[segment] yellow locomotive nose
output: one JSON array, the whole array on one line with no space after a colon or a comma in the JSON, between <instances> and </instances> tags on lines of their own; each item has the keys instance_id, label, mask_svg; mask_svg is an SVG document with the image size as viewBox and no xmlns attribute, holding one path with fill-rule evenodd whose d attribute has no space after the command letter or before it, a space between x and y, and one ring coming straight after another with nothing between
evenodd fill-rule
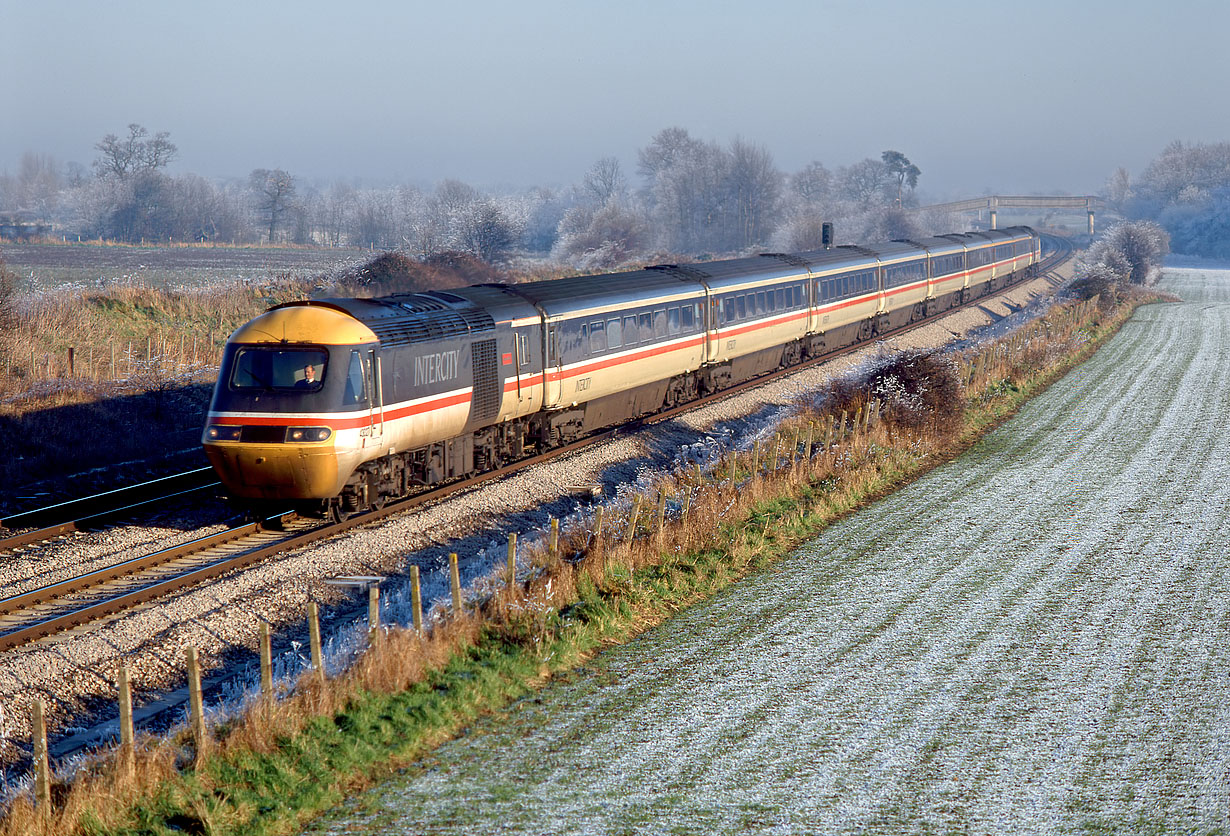
<instances>
[{"instance_id":1,"label":"yellow locomotive nose","mask_svg":"<svg viewBox=\"0 0 1230 836\"><path fill-rule=\"evenodd\" d=\"M344 476L339 476L338 460L332 443L308 446L242 444L205 442L205 453L231 496L249 499L309 499L336 495L344 485Z\"/></svg>"}]
</instances>

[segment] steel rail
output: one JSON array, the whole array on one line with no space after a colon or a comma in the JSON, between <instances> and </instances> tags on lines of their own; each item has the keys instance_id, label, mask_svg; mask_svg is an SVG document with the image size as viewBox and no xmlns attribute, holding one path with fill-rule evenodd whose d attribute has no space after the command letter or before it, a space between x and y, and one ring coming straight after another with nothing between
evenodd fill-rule
<instances>
[{"instance_id":1,"label":"steel rail","mask_svg":"<svg viewBox=\"0 0 1230 836\"><path fill-rule=\"evenodd\" d=\"M957 310L977 305L1027 281L1044 277L1071 256L1072 248L1057 247L1055 252L1039 263L1035 275L1019 279L992 295L984 295L938 313L809 360L753 378L704 397L587 436L570 443L454 483L438 486L335 523L328 523L257 548L246 550L218 561L145 586L0 635L0 652L153 600L285 552L410 509L507 476L559 456L566 455L639 428L670 419L832 359L937 320ZM16 612L123 577L133 576L157 566L253 534L268 533L295 515L285 514L267 518L264 523L276 519L280 522L268 527L261 523L253 523L203 538L0 601L0 615Z\"/></svg>"},{"instance_id":2,"label":"steel rail","mask_svg":"<svg viewBox=\"0 0 1230 836\"><path fill-rule=\"evenodd\" d=\"M57 532L44 537L25 540L31 542L75 530L74 525L100 521L109 516L130 511L145 505L162 501L171 496L202 490L220 485L211 467L204 467L100 493L14 514L0 520L0 530L11 530L39 526L41 532ZM32 538L37 532L32 532L0 540L0 550L22 544L13 542L23 538Z\"/></svg>"},{"instance_id":3,"label":"steel rail","mask_svg":"<svg viewBox=\"0 0 1230 836\"><path fill-rule=\"evenodd\" d=\"M200 486L140 501L70 521L32 530L0 540L0 553L8 552L35 543L46 541L71 533L93 529L105 522L177 499L221 487L221 483L216 480Z\"/></svg>"}]
</instances>

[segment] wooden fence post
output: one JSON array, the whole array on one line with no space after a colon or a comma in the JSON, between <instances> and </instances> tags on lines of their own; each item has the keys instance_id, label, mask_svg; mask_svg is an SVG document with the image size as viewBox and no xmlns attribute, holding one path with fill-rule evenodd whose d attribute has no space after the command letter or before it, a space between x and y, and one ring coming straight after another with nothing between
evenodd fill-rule
<instances>
[{"instance_id":1,"label":"wooden fence post","mask_svg":"<svg viewBox=\"0 0 1230 836\"><path fill-rule=\"evenodd\" d=\"M309 635L310 645L310 656L311 664L315 672L318 682L323 683L325 679L325 675L318 604L314 601L308 601L308 616Z\"/></svg>"},{"instance_id":2,"label":"wooden fence post","mask_svg":"<svg viewBox=\"0 0 1230 836\"><path fill-rule=\"evenodd\" d=\"M369 634L369 642L374 643L379 639L380 633L380 592L378 584L372 584L368 590L368 612Z\"/></svg>"},{"instance_id":3,"label":"wooden fence post","mask_svg":"<svg viewBox=\"0 0 1230 836\"><path fill-rule=\"evenodd\" d=\"M423 629L422 598L421 593L420 576L419 567L416 565L411 567L412 614L413 626L416 632L421 634Z\"/></svg>"},{"instance_id":4,"label":"wooden fence post","mask_svg":"<svg viewBox=\"0 0 1230 836\"><path fill-rule=\"evenodd\" d=\"M32 724L33 768L35 772L35 794L36 808L45 816L49 814L51 798L50 787L50 772L46 732L45 705L41 698L34 701L32 707Z\"/></svg>"},{"instance_id":5,"label":"wooden fence post","mask_svg":"<svg viewBox=\"0 0 1230 836\"><path fill-rule=\"evenodd\" d=\"M629 518L628 521L627 536L626 538L630 544L635 537L642 499L639 494L634 496Z\"/></svg>"},{"instance_id":6,"label":"wooden fence post","mask_svg":"<svg viewBox=\"0 0 1230 836\"><path fill-rule=\"evenodd\" d=\"M261 621L259 629L260 682L262 696L269 697L273 695L272 675L272 661L270 628L268 623Z\"/></svg>"},{"instance_id":7,"label":"wooden fence post","mask_svg":"<svg viewBox=\"0 0 1230 836\"><path fill-rule=\"evenodd\" d=\"M455 614L460 613L462 606L462 599L459 572L458 557L456 553L450 553L449 557L452 599L453 609Z\"/></svg>"},{"instance_id":8,"label":"wooden fence post","mask_svg":"<svg viewBox=\"0 0 1230 836\"><path fill-rule=\"evenodd\" d=\"M551 561L559 560L559 519L551 516L548 543L548 550Z\"/></svg>"},{"instance_id":9,"label":"wooden fence post","mask_svg":"<svg viewBox=\"0 0 1230 836\"><path fill-rule=\"evenodd\" d=\"M122 664L118 671L118 698L120 733L120 751L119 755L121 772L124 778L129 781L133 776L135 765L135 733L133 719L132 696L129 670L126 664Z\"/></svg>"},{"instance_id":10,"label":"wooden fence post","mask_svg":"<svg viewBox=\"0 0 1230 836\"><path fill-rule=\"evenodd\" d=\"M660 488L659 492L657 512L656 538L658 547L660 548L664 537L665 521L665 513L667 497L665 488Z\"/></svg>"},{"instance_id":11,"label":"wooden fence post","mask_svg":"<svg viewBox=\"0 0 1230 836\"><path fill-rule=\"evenodd\" d=\"M191 720L194 741L196 746L196 762L198 766L202 763L209 744L207 735L204 711L201 675L198 648L189 646L186 650L186 660L188 671L189 697Z\"/></svg>"},{"instance_id":12,"label":"wooden fence post","mask_svg":"<svg viewBox=\"0 0 1230 836\"><path fill-rule=\"evenodd\" d=\"M507 557L507 586L511 588L516 584L516 559L517 535L514 531L508 534Z\"/></svg>"},{"instance_id":13,"label":"wooden fence post","mask_svg":"<svg viewBox=\"0 0 1230 836\"><path fill-rule=\"evenodd\" d=\"M602 533L604 509L603 505L598 505L595 510L593 535L595 544L598 542L601 537Z\"/></svg>"}]
</instances>

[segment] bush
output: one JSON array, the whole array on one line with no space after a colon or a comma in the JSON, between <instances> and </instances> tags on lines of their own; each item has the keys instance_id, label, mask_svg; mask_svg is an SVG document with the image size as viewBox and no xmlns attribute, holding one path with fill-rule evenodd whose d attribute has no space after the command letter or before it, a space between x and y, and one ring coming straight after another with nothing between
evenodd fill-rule
<instances>
[{"instance_id":1,"label":"bush","mask_svg":"<svg viewBox=\"0 0 1230 836\"><path fill-rule=\"evenodd\" d=\"M832 410L854 412L865 405L869 393L881 402L882 421L892 427L914 431L928 429L944 434L955 431L959 427L963 406L962 390L956 366L950 357L937 352L915 351L886 351L874 360L868 372L856 379L846 378L835 381L826 393L826 400Z\"/></svg>"},{"instance_id":2,"label":"bush","mask_svg":"<svg viewBox=\"0 0 1230 836\"><path fill-rule=\"evenodd\" d=\"M385 252L339 279L336 286L339 293L370 297L464 286L477 283L501 281L505 278L502 273L469 254L458 252L445 252L434 255L424 262L417 261L400 252Z\"/></svg>"}]
</instances>

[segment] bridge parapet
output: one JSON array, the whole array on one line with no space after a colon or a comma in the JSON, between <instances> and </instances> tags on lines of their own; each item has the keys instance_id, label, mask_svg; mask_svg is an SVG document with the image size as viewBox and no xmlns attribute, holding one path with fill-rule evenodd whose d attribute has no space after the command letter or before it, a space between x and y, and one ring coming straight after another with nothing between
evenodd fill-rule
<instances>
[{"instance_id":1,"label":"bridge parapet","mask_svg":"<svg viewBox=\"0 0 1230 836\"><path fill-rule=\"evenodd\" d=\"M992 195L977 198L919 207L916 211L976 212L989 211L989 224L992 229L996 228L998 209L1020 208L1064 210L1087 213L1088 231L1090 235L1094 235L1095 212L1105 210L1108 205L1103 198L1091 195L1057 195L1053 196L1033 195Z\"/></svg>"}]
</instances>

